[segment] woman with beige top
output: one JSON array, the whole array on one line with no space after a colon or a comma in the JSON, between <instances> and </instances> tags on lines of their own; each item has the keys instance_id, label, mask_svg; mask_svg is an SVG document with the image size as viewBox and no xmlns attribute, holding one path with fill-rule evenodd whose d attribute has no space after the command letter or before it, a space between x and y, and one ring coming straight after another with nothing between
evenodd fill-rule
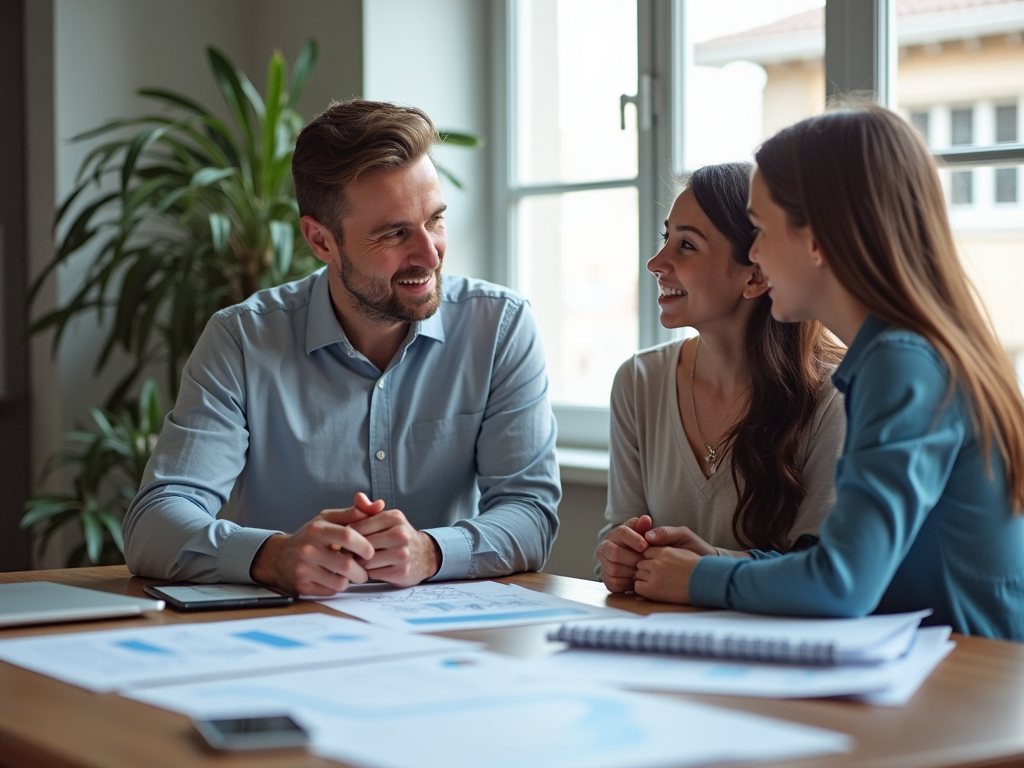
<instances>
[{"instance_id":1,"label":"woman with beige top","mask_svg":"<svg viewBox=\"0 0 1024 768\"><path fill-rule=\"evenodd\" d=\"M666 222L665 245L646 267L659 279L661 322L667 328L693 327L700 336L640 351L618 369L611 396L611 457L607 521L597 551L601 579L613 593L634 590L637 564L649 546L678 546L705 555L764 558L809 545L834 501L833 472L842 447L845 422L841 397L828 380L843 352L819 322L784 324L772 319L767 280L747 256L756 234L746 212L751 166L745 162L702 167L689 177Z\"/></svg>"}]
</instances>

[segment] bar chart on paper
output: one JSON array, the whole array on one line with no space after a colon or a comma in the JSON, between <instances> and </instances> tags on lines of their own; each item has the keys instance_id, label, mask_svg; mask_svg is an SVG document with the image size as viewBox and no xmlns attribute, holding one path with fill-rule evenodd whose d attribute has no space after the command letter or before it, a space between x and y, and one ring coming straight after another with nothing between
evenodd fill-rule
<instances>
[{"instance_id":1,"label":"bar chart on paper","mask_svg":"<svg viewBox=\"0 0 1024 768\"><path fill-rule=\"evenodd\" d=\"M584 604L512 585L485 581L469 583L429 584L397 590L387 585L365 585L320 601L326 606L375 624L406 632L420 633L602 618L613 618L630 615L618 610Z\"/></svg>"},{"instance_id":2,"label":"bar chart on paper","mask_svg":"<svg viewBox=\"0 0 1024 768\"><path fill-rule=\"evenodd\" d=\"M301 615L74 633L0 641L0 659L96 692L174 683L189 680L247 674L314 665L341 665L365 660L423 653L446 653L458 648L472 648L478 644L433 637L410 637L348 619L319 614Z\"/></svg>"}]
</instances>

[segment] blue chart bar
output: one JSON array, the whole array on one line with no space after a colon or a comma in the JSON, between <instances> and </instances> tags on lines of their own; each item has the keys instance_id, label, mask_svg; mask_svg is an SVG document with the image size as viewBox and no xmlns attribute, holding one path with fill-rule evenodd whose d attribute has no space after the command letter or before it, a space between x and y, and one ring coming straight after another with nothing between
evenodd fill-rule
<instances>
[{"instance_id":1,"label":"blue chart bar","mask_svg":"<svg viewBox=\"0 0 1024 768\"><path fill-rule=\"evenodd\" d=\"M172 651L137 640L117 641L116 645L129 650L145 653L154 654L160 654L173 655Z\"/></svg>"},{"instance_id":2,"label":"blue chart bar","mask_svg":"<svg viewBox=\"0 0 1024 768\"><path fill-rule=\"evenodd\" d=\"M551 608L529 611L470 614L451 616L405 619L406 623L418 625L458 623L477 620L490 621L500 621L512 619L533 618L545 618L583 614L587 613L581 610L568 608Z\"/></svg>"},{"instance_id":3,"label":"blue chart bar","mask_svg":"<svg viewBox=\"0 0 1024 768\"><path fill-rule=\"evenodd\" d=\"M279 648L290 648L305 647L306 644L287 638L260 631L247 631L249 632L237 633L233 635L239 638Z\"/></svg>"}]
</instances>

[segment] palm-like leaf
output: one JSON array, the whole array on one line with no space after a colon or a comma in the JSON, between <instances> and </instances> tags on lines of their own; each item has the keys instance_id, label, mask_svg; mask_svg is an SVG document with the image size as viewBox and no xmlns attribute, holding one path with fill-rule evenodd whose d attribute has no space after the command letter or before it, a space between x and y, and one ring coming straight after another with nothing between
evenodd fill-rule
<instances>
[{"instance_id":1,"label":"palm-like leaf","mask_svg":"<svg viewBox=\"0 0 1024 768\"><path fill-rule=\"evenodd\" d=\"M111 397L107 406L116 408L146 364L159 363L164 367L168 389L175 393L181 366L213 312L241 301L256 290L300 277L317 266L299 234L289 161L301 120L294 107L316 61L316 44L311 40L301 51L289 86L287 66L279 52L269 62L265 99L230 58L211 46L207 51L210 68L232 117L230 125L187 96L152 87L138 92L168 112L112 122L76 137L80 140L113 137L90 151L78 172L79 184L57 212L57 226L62 233L55 257L31 289L33 294L55 269L87 246L96 248L84 281L65 305L35 320L32 331L54 328L56 345L70 321L82 312L113 313L96 367L102 370L117 347L133 355L137 364ZM85 194L92 187L99 193L89 201Z\"/></svg>"},{"instance_id":2,"label":"palm-like leaf","mask_svg":"<svg viewBox=\"0 0 1024 768\"><path fill-rule=\"evenodd\" d=\"M96 408L90 410L92 423L89 430L72 431L64 435L66 448L48 462L46 473L67 465L78 469L74 493L39 496L28 501L20 524L22 528L38 528L38 544L44 547L56 532L68 525L77 522L81 529L84 544L70 556L66 564L70 566L85 564L109 564L123 562L123 543L121 535L121 522L131 500L140 486L145 468L154 448L164 415L157 386L152 380L147 380L142 387L138 405L114 413Z\"/></svg>"}]
</instances>

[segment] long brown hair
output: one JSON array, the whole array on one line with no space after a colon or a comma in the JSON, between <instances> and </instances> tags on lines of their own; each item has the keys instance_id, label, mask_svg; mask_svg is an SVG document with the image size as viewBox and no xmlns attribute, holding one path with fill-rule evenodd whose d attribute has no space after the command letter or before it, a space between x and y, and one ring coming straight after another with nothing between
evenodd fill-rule
<instances>
[{"instance_id":1,"label":"long brown hair","mask_svg":"<svg viewBox=\"0 0 1024 768\"><path fill-rule=\"evenodd\" d=\"M920 334L936 348L951 374L950 395L959 387L970 406L974 428L991 473L991 446L997 445L1006 466L1008 489L1016 510L1024 509L1024 403L1012 364L999 342L958 257L935 164L919 135L901 117L879 106L866 105L829 112L793 125L765 142L754 158L774 202L784 209L793 227L810 226L839 282L873 314L894 325Z\"/></svg>"},{"instance_id":2,"label":"long brown hair","mask_svg":"<svg viewBox=\"0 0 1024 768\"><path fill-rule=\"evenodd\" d=\"M815 413L830 385L829 376L841 358L842 350L819 322L780 323L771 316L771 300L766 294L753 300L756 304L744 329L744 348L752 385L744 415L725 438L732 453L732 473L739 497L732 524L734 537L745 546L783 551L789 549L788 537L807 489L802 481L803 445ZM742 266L751 266L748 254L756 233L745 211L752 167L749 163L728 163L703 167L690 175L685 185L692 190L698 204L714 225L731 243L733 260Z\"/></svg>"}]
</instances>

